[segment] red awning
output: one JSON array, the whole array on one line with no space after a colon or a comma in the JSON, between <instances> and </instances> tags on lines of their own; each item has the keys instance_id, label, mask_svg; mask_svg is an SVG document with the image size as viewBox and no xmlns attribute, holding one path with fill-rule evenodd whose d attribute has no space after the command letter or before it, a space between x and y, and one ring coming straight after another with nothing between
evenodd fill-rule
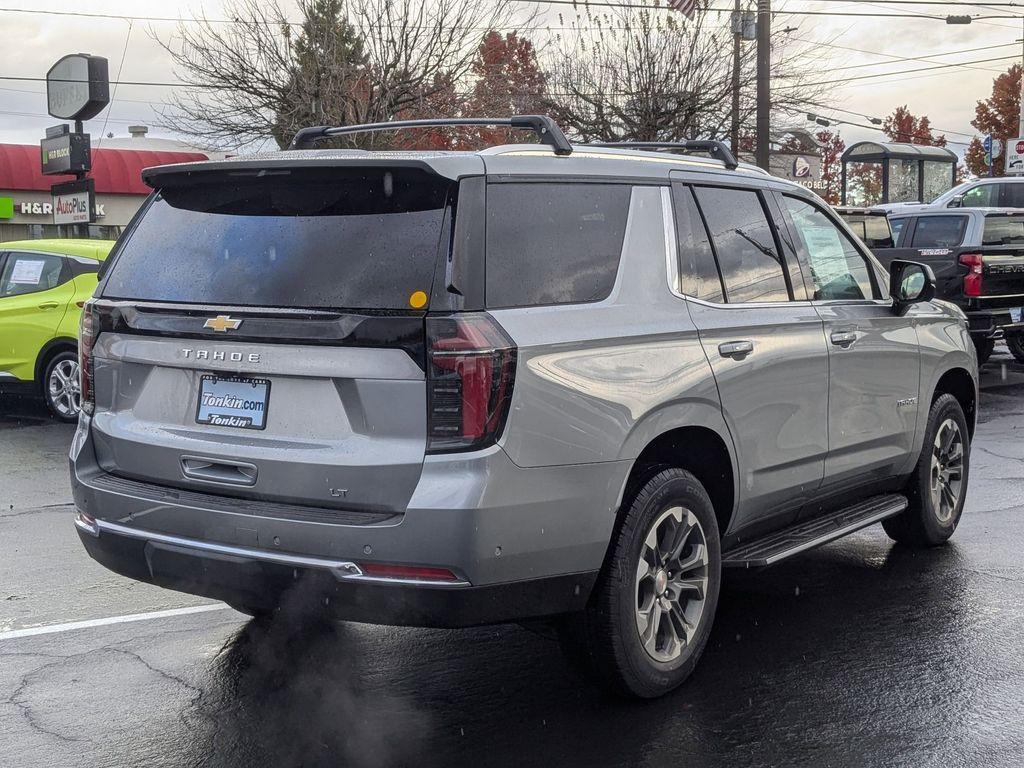
<instances>
[{"instance_id":1,"label":"red awning","mask_svg":"<svg viewBox=\"0 0 1024 768\"><path fill-rule=\"evenodd\" d=\"M166 164L199 161L208 159L206 155L198 152L180 152L118 149L93 149L92 154L92 170L88 176L95 178L96 193L131 194L147 195L151 190L141 179L141 172L144 168ZM0 190L22 190L49 191L53 184L71 180L72 176L44 176L41 172L40 150L38 146L28 145L0 144Z\"/></svg>"}]
</instances>

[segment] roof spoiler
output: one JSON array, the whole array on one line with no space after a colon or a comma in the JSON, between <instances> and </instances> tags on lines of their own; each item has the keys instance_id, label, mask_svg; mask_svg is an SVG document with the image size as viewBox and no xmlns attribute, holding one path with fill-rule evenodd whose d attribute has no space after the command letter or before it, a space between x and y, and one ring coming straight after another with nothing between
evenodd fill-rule
<instances>
[{"instance_id":1,"label":"roof spoiler","mask_svg":"<svg viewBox=\"0 0 1024 768\"><path fill-rule=\"evenodd\" d=\"M537 135L539 142L552 147L556 155L568 155L572 153L572 146L560 128L548 115L519 115L506 118L464 118L404 120L345 126L317 126L300 129L295 135L288 148L290 150L307 149L317 141L335 136L362 133L421 128L482 126L497 127L506 127L532 131Z\"/></svg>"},{"instance_id":2,"label":"roof spoiler","mask_svg":"<svg viewBox=\"0 0 1024 768\"><path fill-rule=\"evenodd\" d=\"M586 146L598 147L619 148L641 150L672 150L685 152L692 151L707 152L711 157L722 161L728 170L735 170L738 166L737 160L725 142L718 140L688 140L679 142L662 142L624 141L591 143Z\"/></svg>"}]
</instances>

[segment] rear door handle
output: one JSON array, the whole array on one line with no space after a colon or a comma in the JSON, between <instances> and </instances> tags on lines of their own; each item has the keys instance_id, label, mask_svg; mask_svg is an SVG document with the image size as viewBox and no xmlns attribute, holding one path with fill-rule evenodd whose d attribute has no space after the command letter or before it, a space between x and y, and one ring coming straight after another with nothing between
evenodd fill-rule
<instances>
[{"instance_id":1,"label":"rear door handle","mask_svg":"<svg viewBox=\"0 0 1024 768\"><path fill-rule=\"evenodd\" d=\"M60 304L56 302L45 302L37 306L40 310L49 310L57 308Z\"/></svg>"},{"instance_id":2,"label":"rear door handle","mask_svg":"<svg viewBox=\"0 0 1024 768\"><path fill-rule=\"evenodd\" d=\"M856 331L836 331L831 333L830 337L832 344L846 348L856 342L858 337Z\"/></svg>"},{"instance_id":3,"label":"rear door handle","mask_svg":"<svg viewBox=\"0 0 1024 768\"><path fill-rule=\"evenodd\" d=\"M204 482L235 485L250 486L255 485L257 477L257 469L255 465L246 462L226 461L207 457L183 455L180 460L183 475L188 478Z\"/></svg>"},{"instance_id":4,"label":"rear door handle","mask_svg":"<svg viewBox=\"0 0 1024 768\"><path fill-rule=\"evenodd\" d=\"M735 341L722 343L718 347L719 352L722 357L741 360L753 352L754 346L752 341L742 340L744 341Z\"/></svg>"}]
</instances>

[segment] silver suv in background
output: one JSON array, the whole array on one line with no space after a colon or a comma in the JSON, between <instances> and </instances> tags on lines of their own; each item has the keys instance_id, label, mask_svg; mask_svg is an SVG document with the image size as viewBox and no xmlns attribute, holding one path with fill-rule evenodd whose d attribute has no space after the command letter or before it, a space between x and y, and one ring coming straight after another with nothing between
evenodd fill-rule
<instances>
[{"instance_id":1,"label":"silver suv in background","mask_svg":"<svg viewBox=\"0 0 1024 768\"><path fill-rule=\"evenodd\" d=\"M554 623L566 649L610 689L632 696L655 697L682 683L709 640L724 568L766 566L879 521L896 541L913 546L940 545L954 532L964 506L977 401L977 366L962 312L932 300L935 280L927 266L895 260L888 275L828 207L806 189L739 164L720 142L620 146L572 145L546 116L527 116L481 123L534 130L541 143L500 146L477 152L372 152L304 149L312 140L359 131L420 127L421 122L303 130L290 150L262 156L152 168L143 175L155 192L118 244L82 323L83 412L70 454L80 540L96 560L125 576L222 600L250 614L281 619L280 605L298 599L342 620L453 627L524 620Z\"/></svg>"}]
</instances>

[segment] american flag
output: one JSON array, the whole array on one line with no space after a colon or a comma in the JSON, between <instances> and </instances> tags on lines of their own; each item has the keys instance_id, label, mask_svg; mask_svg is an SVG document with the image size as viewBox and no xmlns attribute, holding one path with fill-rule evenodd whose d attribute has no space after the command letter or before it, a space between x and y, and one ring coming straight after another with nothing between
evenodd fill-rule
<instances>
[{"instance_id":1,"label":"american flag","mask_svg":"<svg viewBox=\"0 0 1024 768\"><path fill-rule=\"evenodd\" d=\"M683 13L687 18L692 19L696 9L696 0L669 0L670 7Z\"/></svg>"}]
</instances>

